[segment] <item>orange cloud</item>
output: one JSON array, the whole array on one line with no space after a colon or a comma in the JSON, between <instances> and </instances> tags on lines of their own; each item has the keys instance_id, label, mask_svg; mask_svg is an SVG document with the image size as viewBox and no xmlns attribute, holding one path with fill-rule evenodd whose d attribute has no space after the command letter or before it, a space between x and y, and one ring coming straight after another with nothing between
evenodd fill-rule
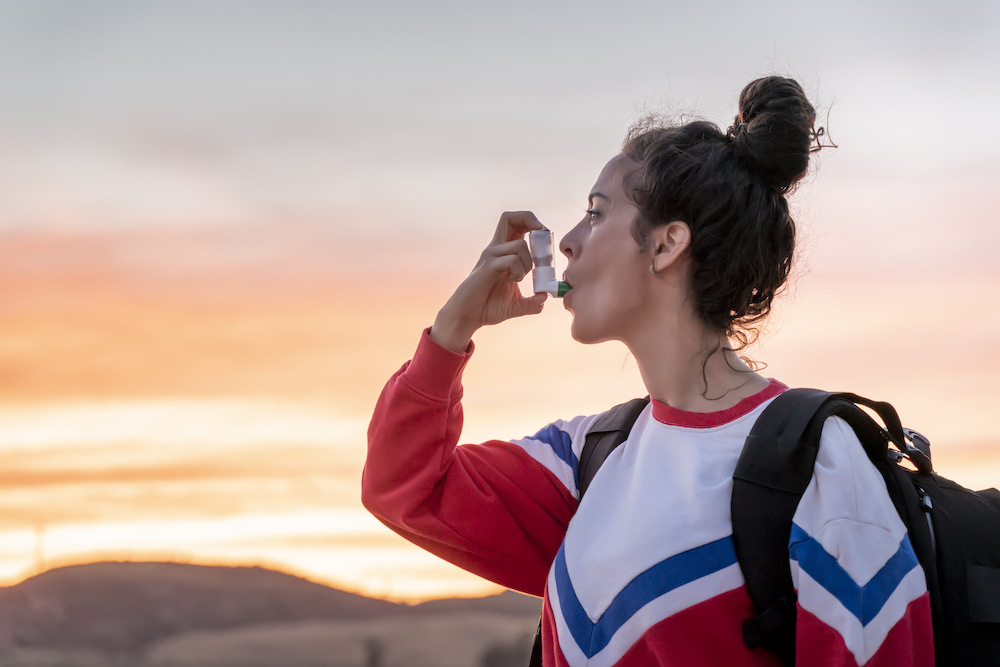
<instances>
[{"instance_id":1,"label":"orange cloud","mask_svg":"<svg viewBox=\"0 0 1000 667\"><path fill-rule=\"evenodd\" d=\"M129 396L315 395L344 401L357 411L375 399L382 376L406 357L418 330L432 318L443 290L430 279L419 290L393 291L401 284L389 278L373 279L374 269L360 266L349 250L332 243L327 255L304 241L287 247L270 248L274 231L233 250L225 243L237 232L229 229L225 235L156 232L74 236L17 237L0 243L0 288L7 297L0 307L0 401ZM386 352L399 349L391 365L382 365ZM321 234L313 246L330 240Z\"/></svg>"}]
</instances>

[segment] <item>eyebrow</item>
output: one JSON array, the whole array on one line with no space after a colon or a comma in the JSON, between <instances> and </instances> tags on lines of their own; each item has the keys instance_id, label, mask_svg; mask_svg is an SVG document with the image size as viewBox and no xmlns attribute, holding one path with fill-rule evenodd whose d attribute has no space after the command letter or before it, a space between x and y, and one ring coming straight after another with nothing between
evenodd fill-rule
<instances>
[{"instance_id":1,"label":"eyebrow","mask_svg":"<svg viewBox=\"0 0 1000 667\"><path fill-rule=\"evenodd\" d=\"M610 197L599 192L594 191L590 194L587 201L591 201L595 198L601 198L609 202L611 201Z\"/></svg>"}]
</instances>

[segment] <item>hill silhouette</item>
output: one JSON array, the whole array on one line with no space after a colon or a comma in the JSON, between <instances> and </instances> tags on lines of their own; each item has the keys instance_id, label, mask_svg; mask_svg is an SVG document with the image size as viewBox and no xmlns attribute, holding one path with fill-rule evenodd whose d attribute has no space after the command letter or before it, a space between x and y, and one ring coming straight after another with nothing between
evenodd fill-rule
<instances>
[{"instance_id":1,"label":"hill silhouette","mask_svg":"<svg viewBox=\"0 0 1000 667\"><path fill-rule=\"evenodd\" d=\"M89 648L110 653L135 653L162 639L188 632L222 630L254 625L310 620L340 620L356 622L371 619L475 611L517 615L536 613L541 601L511 592L480 599L438 600L412 606L364 597L280 572L257 567L231 567L162 563L105 562L57 568L0 590L0 650L22 647Z\"/></svg>"}]
</instances>

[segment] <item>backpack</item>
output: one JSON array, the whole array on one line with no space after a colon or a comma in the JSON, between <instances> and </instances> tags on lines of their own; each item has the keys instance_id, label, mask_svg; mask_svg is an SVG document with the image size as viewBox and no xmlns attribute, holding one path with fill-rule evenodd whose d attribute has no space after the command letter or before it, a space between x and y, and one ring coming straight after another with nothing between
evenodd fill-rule
<instances>
[{"instance_id":1,"label":"backpack","mask_svg":"<svg viewBox=\"0 0 1000 667\"><path fill-rule=\"evenodd\" d=\"M936 665L1000 666L1000 493L995 489L973 492L933 472L929 442L920 433L903 428L893 406L846 393L831 393L813 389L791 389L777 396L758 418L747 438L733 476L732 515L734 546L757 616L744 622L743 633L747 645L775 652L786 665L794 665L796 600L791 578L788 549L794 512L811 479L824 423L831 415L844 419L856 433L870 460L882 475L890 497L908 531L910 542L926 577L932 612ZM630 429L648 402L648 397L615 406L599 419L586 437L578 472L580 498L609 454L627 439ZM540 626L533 646L531 667L541 666ZM883 422L881 426L859 405L873 410Z\"/></svg>"}]
</instances>

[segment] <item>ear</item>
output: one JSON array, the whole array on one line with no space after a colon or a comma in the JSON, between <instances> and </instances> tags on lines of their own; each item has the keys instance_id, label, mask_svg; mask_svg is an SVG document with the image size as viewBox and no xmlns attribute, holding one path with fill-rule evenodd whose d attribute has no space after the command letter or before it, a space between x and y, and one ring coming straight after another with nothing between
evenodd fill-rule
<instances>
[{"instance_id":1,"label":"ear","mask_svg":"<svg viewBox=\"0 0 1000 667\"><path fill-rule=\"evenodd\" d=\"M677 220L654 228L650 235L650 244L653 249L652 261L653 271L658 274L678 261L687 249L691 241L691 232L689 226L683 221Z\"/></svg>"}]
</instances>

